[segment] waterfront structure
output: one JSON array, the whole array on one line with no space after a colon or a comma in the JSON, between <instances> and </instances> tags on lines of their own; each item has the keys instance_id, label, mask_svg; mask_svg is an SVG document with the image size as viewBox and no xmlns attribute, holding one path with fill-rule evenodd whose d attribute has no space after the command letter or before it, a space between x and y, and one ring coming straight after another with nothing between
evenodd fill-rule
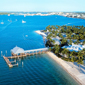
<instances>
[{"instance_id":1,"label":"waterfront structure","mask_svg":"<svg viewBox=\"0 0 85 85\"><path fill-rule=\"evenodd\" d=\"M13 58L25 57L29 55L40 54L40 53L44 53L48 51L48 48L43 48L30 50L25 50L22 48L16 46L16 48L15 46L12 50L11 48L11 52L12 56L8 57L3 56L3 57L7 63L9 67L12 67L17 65L19 64L15 64L13 66L12 63L8 60L11 58L15 59ZM13 60L13 62L14 62L14 61Z\"/></svg>"},{"instance_id":2,"label":"waterfront structure","mask_svg":"<svg viewBox=\"0 0 85 85\"><path fill-rule=\"evenodd\" d=\"M8 57L3 56L4 59L9 67L18 66L18 62L17 64L13 64L11 63L16 63L16 59L15 61L9 61Z\"/></svg>"},{"instance_id":3,"label":"waterfront structure","mask_svg":"<svg viewBox=\"0 0 85 85\"><path fill-rule=\"evenodd\" d=\"M24 49L16 46L17 47L15 47L12 49L11 50L12 55L24 54Z\"/></svg>"},{"instance_id":4,"label":"waterfront structure","mask_svg":"<svg viewBox=\"0 0 85 85\"><path fill-rule=\"evenodd\" d=\"M27 53L31 54L29 53L33 53L37 52L37 54L40 50L42 52L43 51L47 51L49 49L47 48L34 49L30 50L25 50L22 48L15 46L17 47L15 47L11 50L12 56L22 55L20 56L25 55L29 54Z\"/></svg>"}]
</instances>

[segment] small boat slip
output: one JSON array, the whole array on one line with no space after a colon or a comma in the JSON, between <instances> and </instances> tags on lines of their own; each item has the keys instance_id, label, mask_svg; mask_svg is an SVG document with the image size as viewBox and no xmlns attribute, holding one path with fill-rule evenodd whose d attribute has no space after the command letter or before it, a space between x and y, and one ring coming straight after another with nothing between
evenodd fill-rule
<instances>
[{"instance_id":1,"label":"small boat slip","mask_svg":"<svg viewBox=\"0 0 85 85\"><path fill-rule=\"evenodd\" d=\"M7 57L3 56L4 59L9 67L18 66L18 62L17 64L11 64L17 62L15 61L9 61L9 59Z\"/></svg>"}]
</instances>

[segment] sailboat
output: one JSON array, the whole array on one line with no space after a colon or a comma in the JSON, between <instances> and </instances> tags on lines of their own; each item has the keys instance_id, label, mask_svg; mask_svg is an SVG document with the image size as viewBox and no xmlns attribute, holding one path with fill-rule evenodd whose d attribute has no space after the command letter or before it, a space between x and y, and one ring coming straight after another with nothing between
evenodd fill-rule
<instances>
[{"instance_id":1,"label":"sailboat","mask_svg":"<svg viewBox=\"0 0 85 85\"><path fill-rule=\"evenodd\" d=\"M22 23L26 23L27 22L22 20Z\"/></svg>"},{"instance_id":2,"label":"sailboat","mask_svg":"<svg viewBox=\"0 0 85 85\"><path fill-rule=\"evenodd\" d=\"M1 23L2 24L4 24L3 20Z\"/></svg>"}]
</instances>

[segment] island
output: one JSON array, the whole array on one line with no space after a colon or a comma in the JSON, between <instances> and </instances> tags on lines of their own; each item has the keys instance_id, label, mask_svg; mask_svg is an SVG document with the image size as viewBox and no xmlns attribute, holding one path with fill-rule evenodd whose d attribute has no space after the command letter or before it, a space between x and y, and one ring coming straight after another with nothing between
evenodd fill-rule
<instances>
[{"instance_id":1,"label":"island","mask_svg":"<svg viewBox=\"0 0 85 85\"><path fill-rule=\"evenodd\" d=\"M76 18L85 19L85 12L0 12L0 15L9 15L7 16L14 15L23 15L24 17L29 16L48 16L55 15L67 17L72 18Z\"/></svg>"},{"instance_id":2,"label":"island","mask_svg":"<svg viewBox=\"0 0 85 85\"><path fill-rule=\"evenodd\" d=\"M36 32L41 35L42 35L45 42L46 42L45 45L47 47L48 47L50 52L47 52L47 54L51 57L65 69L71 76L83 85L84 84L85 84L83 80L85 80L85 74L81 73L80 71L81 67L80 66L84 64L85 54L85 27L83 26L67 26L65 25L61 26L55 25L57 26L51 25L53 26L48 25L50 26L47 26L45 30L37 31ZM77 70L75 67L75 66L74 62L78 62L77 63L79 66ZM72 66L71 67L69 63L71 63ZM85 72L85 69L84 70ZM80 76L82 77L79 77Z\"/></svg>"}]
</instances>

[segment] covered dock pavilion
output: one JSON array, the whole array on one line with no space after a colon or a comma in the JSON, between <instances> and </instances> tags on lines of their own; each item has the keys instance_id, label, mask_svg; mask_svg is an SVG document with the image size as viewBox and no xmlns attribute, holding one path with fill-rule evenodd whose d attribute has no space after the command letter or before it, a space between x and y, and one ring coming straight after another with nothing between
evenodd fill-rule
<instances>
[{"instance_id":1,"label":"covered dock pavilion","mask_svg":"<svg viewBox=\"0 0 85 85\"><path fill-rule=\"evenodd\" d=\"M16 57L24 57L24 56L37 54L43 53L49 50L47 49L49 48L42 48L29 50L25 50L22 48L16 46L16 48L15 46L12 50L11 48L11 54L12 54L11 58Z\"/></svg>"}]
</instances>

